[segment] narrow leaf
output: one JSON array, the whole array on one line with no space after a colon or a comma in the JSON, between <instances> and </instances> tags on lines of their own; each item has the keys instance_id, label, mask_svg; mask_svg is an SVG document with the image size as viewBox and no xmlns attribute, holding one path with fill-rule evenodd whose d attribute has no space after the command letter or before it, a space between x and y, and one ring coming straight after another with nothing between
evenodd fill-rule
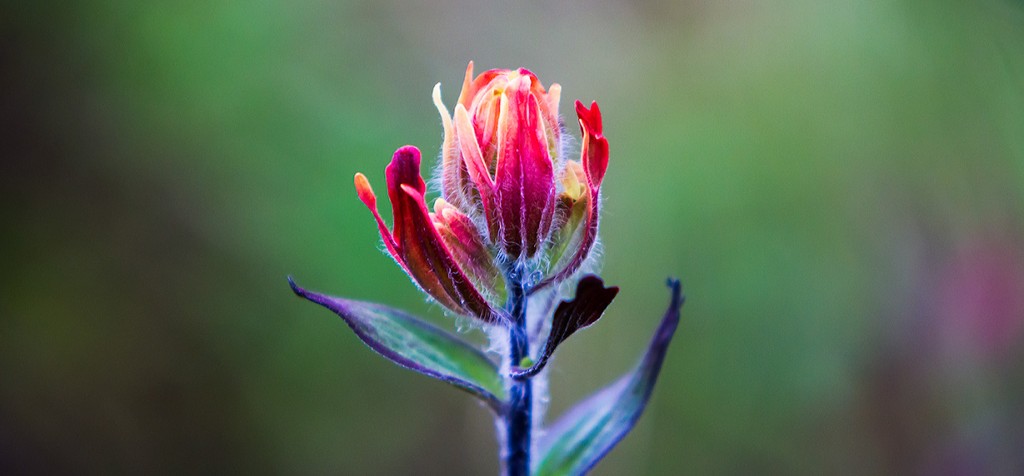
<instances>
[{"instance_id":1,"label":"narrow leaf","mask_svg":"<svg viewBox=\"0 0 1024 476\"><path fill-rule=\"evenodd\" d=\"M669 280L672 296L669 306L652 340L645 356L637 368L623 376L616 382L593 395L570 410L547 430L539 444L534 473L540 475L584 474L590 470L633 428L646 406L656 381L669 344L678 325L683 300L680 283L676 280Z\"/></svg>"},{"instance_id":2,"label":"narrow leaf","mask_svg":"<svg viewBox=\"0 0 1024 476\"><path fill-rule=\"evenodd\" d=\"M551 328L548 338L540 356L534 365L527 369L516 368L512 370L511 375L517 379L529 378L540 372L544 367L556 348L570 336L580 329L590 326L599 319L618 293L618 287L605 287L601 278L594 275L587 275L578 282L576 294L574 300L562 301L557 307L553 315Z\"/></svg>"},{"instance_id":3,"label":"narrow leaf","mask_svg":"<svg viewBox=\"0 0 1024 476\"><path fill-rule=\"evenodd\" d=\"M497 412L501 411L505 394L504 386L496 365L479 350L457 337L445 331L402 311L377 304L350 300L328 296L308 291L300 287L289 277L289 283L297 295L324 307L339 315L363 342L379 354L401 366L449 383L479 397Z\"/></svg>"}]
</instances>

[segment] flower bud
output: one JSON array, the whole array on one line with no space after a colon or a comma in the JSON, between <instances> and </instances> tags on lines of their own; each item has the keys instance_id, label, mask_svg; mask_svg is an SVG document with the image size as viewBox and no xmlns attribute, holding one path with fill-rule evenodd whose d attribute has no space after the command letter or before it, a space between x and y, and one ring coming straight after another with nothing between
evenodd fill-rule
<instances>
[{"instance_id":1,"label":"flower bud","mask_svg":"<svg viewBox=\"0 0 1024 476\"><path fill-rule=\"evenodd\" d=\"M439 85L434 87L433 100L441 116L445 134L441 170L442 198L435 202L434 213L430 213L425 204L426 185L420 176L420 150L410 146L399 148L386 170L388 193L395 219L390 229L376 210L376 197L362 173L356 176L357 193L374 215L387 251L424 291L451 311L490 323L499 323L506 317L499 310L507 293L505 277L511 263L526 264L541 276L533 291L566 280L583 267L597 238L598 193L608 162L608 146L603 134L600 112L595 102L589 110L578 101L575 105L583 139L580 161L568 161L560 157L561 130L558 117L559 85L553 84L547 90L529 70L490 70L474 77L470 62L453 116L441 101Z\"/></svg>"},{"instance_id":2,"label":"flower bud","mask_svg":"<svg viewBox=\"0 0 1024 476\"><path fill-rule=\"evenodd\" d=\"M452 122L439 98L439 91L435 88L435 101L445 123L446 132L442 178L445 197L453 204L479 205L480 214L486 224L489 237L510 259L533 258L549 236L555 208L556 194L554 172L560 138L557 110L560 88L556 83L547 91L535 75L526 69L512 70L489 70L475 77L470 63Z\"/></svg>"}]
</instances>

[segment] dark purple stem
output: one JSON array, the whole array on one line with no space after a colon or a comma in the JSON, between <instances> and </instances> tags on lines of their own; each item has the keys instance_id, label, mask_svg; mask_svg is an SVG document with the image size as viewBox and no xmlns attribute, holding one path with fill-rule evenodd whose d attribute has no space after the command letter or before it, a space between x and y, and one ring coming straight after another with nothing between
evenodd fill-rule
<instances>
[{"instance_id":1,"label":"dark purple stem","mask_svg":"<svg viewBox=\"0 0 1024 476\"><path fill-rule=\"evenodd\" d=\"M529 378L522 380L512 380L509 395L508 409L505 418L506 435L505 468L507 476L525 476L529 475L532 420L532 382ZM524 290L522 273L516 270L508 274L509 294L507 306L512 321L509 330L509 339L510 365L516 367L524 357L529 356L528 336L526 322L527 299Z\"/></svg>"}]
</instances>

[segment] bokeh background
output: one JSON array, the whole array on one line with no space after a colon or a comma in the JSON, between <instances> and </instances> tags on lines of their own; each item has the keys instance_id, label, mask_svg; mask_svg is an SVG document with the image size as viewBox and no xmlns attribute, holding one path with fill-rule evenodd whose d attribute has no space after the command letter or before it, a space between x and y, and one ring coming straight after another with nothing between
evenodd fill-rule
<instances>
[{"instance_id":1,"label":"bokeh background","mask_svg":"<svg viewBox=\"0 0 1024 476\"><path fill-rule=\"evenodd\" d=\"M537 0L494 2L297 1L281 2L87 0L83 2L12 2L0 16L0 148L0 473L56 473L449 475L497 473L497 449L488 412L467 395L388 363L364 347L336 317L291 295L285 275L316 290L396 305L450 326L379 249L378 233L350 183L359 170L379 186L393 149L409 142L435 157L442 131L429 91L441 81L446 102L454 102L468 59L481 68L525 66L563 87L563 113L575 98L600 101L613 154L604 189L604 277L623 289L603 320L561 348L552 374L553 416L634 365L667 303L666 275L681 276L689 300L648 412L594 474L1021 474L1024 470L1024 23L1024 3L1016 0L685 1Z\"/></svg>"}]
</instances>

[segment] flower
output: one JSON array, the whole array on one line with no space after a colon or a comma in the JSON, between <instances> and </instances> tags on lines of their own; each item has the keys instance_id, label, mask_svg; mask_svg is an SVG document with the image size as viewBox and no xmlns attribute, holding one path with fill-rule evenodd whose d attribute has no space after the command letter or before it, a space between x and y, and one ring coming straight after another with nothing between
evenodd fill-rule
<instances>
[{"instance_id":1,"label":"flower","mask_svg":"<svg viewBox=\"0 0 1024 476\"><path fill-rule=\"evenodd\" d=\"M561 128L557 110L562 87L554 83L547 90L530 70L490 70L474 77L472 61L468 66L453 118L441 101L439 85L435 86L433 98L444 124L445 138L442 153L442 183L444 198L485 222L488 239L513 259L531 258L542 250L552 274L541 282L545 285L567 279L583 265L597 237L598 194L608 163L608 143L604 137L600 110L594 102L589 109L577 100L575 106L583 138L580 162L563 160L561 156Z\"/></svg>"},{"instance_id":2,"label":"flower","mask_svg":"<svg viewBox=\"0 0 1024 476\"><path fill-rule=\"evenodd\" d=\"M374 215L387 250L421 288L449 310L494 324L506 319L499 310L505 298L505 274L515 267L543 273L533 291L569 278L584 265L597 238L599 188L608 164L608 144L603 135L601 113L595 102L588 110L579 100L574 104L583 138L579 162L561 158L562 129L557 112L561 88L557 83L546 89L535 75L527 69L510 70L492 69L474 77L470 61L453 116L441 101L440 84L434 87L433 100L441 116L445 134L442 148L441 195L430 214L425 203L426 186L420 175L420 151L409 145L397 150L386 170L388 193L394 211L394 229L389 229L377 211L376 198L365 176L355 175L357 194Z\"/></svg>"},{"instance_id":3,"label":"flower","mask_svg":"<svg viewBox=\"0 0 1024 476\"><path fill-rule=\"evenodd\" d=\"M491 242L498 244L505 255L514 260L533 257L549 235L555 208L555 193L554 168L561 134L557 113L560 88L556 83L547 92L536 76L526 69L510 70L488 70L473 79L473 64L469 63L462 91L452 117L441 102L439 88L435 86L434 99L445 125L442 181L445 195L450 201L480 209Z\"/></svg>"},{"instance_id":4,"label":"flower","mask_svg":"<svg viewBox=\"0 0 1024 476\"><path fill-rule=\"evenodd\" d=\"M376 197L365 176L359 172L355 176L355 184L359 198L370 209L376 220L386 248L397 262L423 290L447 308L459 314L475 317L487 323L497 323L503 319L502 314L494 308L471 281L450 247L445 241L436 223L436 215L431 215L427 210L424 197L426 186L420 175L420 151L412 146L405 146L396 150L391 162L385 170L389 197L393 211L393 229L389 230L377 210ZM462 221L461 217L447 218L459 212L449 209L440 213L444 223ZM456 232L444 234L461 239ZM451 230L450 225L441 229Z\"/></svg>"}]
</instances>

